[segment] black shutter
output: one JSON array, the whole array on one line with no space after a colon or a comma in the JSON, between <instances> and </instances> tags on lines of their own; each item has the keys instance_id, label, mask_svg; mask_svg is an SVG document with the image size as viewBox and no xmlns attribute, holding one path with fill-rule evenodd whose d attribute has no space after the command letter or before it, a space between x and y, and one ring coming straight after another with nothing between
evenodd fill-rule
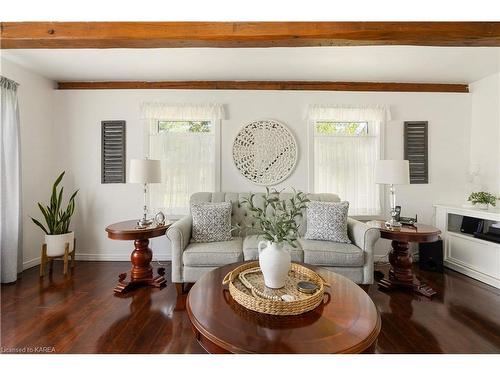
<instances>
[{"instance_id":1,"label":"black shutter","mask_svg":"<svg viewBox=\"0 0 500 375\"><path fill-rule=\"evenodd\" d=\"M101 183L126 183L126 174L126 125L125 121L101 121L101 136L102 140L101 145L102 150L101 155Z\"/></svg>"},{"instance_id":2,"label":"black shutter","mask_svg":"<svg viewBox=\"0 0 500 375\"><path fill-rule=\"evenodd\" d=\"M404 123L404 159L409 161L410 177L410 184L424 184L428 183L428 121L409 121Z\"/></svg>"}]
</instances>

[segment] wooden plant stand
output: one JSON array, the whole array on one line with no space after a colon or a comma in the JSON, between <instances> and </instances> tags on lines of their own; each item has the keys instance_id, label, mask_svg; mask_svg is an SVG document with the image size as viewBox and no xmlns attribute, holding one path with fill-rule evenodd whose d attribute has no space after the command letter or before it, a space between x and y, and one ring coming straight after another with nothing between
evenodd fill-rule
<instances>
[{"instance_id":1,"label":"wooden plant stand","mask_svg":"<svg viewBox=\"0 0 500 375\"><path fill-rule=\"evenodd\" d=\"M45 272L46 266L50 261L49 268L49 272L52 272L53 266L53 260L58 258L62 258L64 263L63 269L63 273L65 276L68 272L68 266L74 268L75 255L76 245L76 239L74 239L73 247L73 251L70 252L69 249L70 248L69 243L65 243L65 251L63 255L55 256L47 256L47 245L45 244L42 245L41 254L40 273L40 277L45 277Z\"/></svg>"},{"instance_id":2,"label":"wooden plant stand","mask_svg":"<svg viewBox=\"0 0 500 375\"><path fill-rule=\"evenodd\" d=\"M127 280L127 272L118 275L118 282L113 291L119 294L126 293L137 287L146 286L150 286L159 288L166 285L166 281L164 277L165 272L165 268L158 268L157 272L158 276L153 277L153 268L151 265L152 255L152 250L148 247L150 238L161 236L165 234L170 224L152 228L138 229L136 226L136 220L131 220L113 224L107 227L108 238L116 240L134 240L134 249L131 255L132 269L131 267L129 280Z\"/></svg>"}]
</instances>

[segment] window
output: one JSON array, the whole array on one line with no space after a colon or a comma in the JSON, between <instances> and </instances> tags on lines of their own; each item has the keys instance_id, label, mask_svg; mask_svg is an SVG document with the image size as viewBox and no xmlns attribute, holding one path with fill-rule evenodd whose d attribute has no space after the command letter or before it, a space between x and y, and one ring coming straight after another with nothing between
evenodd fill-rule
<instances>
[{"instance_id":1,"label":"window","mask_svg":"<svg viewBox=\"0 0 500 375\"><path fill-rule=\"evenodd\" d=\"M315 125L315 129L316 133L320 135L347 136L368 135L368 122L334 122L318 121Z\"/></svg>"},{"instance_id":2,"label":"window","mask_svg":"<svg viewBox=\"0 0 500 375\"><path fill-rule=\"evenodd\" d=\"M161 210L171 217L179 217L189 213L189 198L194 192L205 191L218 191L218 185L219 155L216 151L218 147L218 120L185 121L157 120L152 125L149 140L150 158L162 160L163 176L164 183L150 185L150 204L152 209Z\"/></svg>"},{"instance_id":3,"label":"window","mask_svg":"<svg viewBox=\"0 0 500 375\"><path fill-rule=\"evenodd\" d=\"M184 133L188 132L193 133L210 133L212 130L212 125L211 121L158 121L158 133L169 132Z\"/></svg>"},{"instance_id":4,"label":"window","mask_svg":"<svg viewBox=\"0 0 500 375\"><path fill-rule=\"evenodd\" d=\"M382 142L380 129L385 119L385 112L383 108L377 109L367 108L313 107L310 112L310 145L311 149L310 172L310 190L319 193L337 193L341 199L350 202L349 216L372 216L381 214L381 191L379 185L375 184L374 175L375 162L380 159Z\"/></svg>"}]
</instances>

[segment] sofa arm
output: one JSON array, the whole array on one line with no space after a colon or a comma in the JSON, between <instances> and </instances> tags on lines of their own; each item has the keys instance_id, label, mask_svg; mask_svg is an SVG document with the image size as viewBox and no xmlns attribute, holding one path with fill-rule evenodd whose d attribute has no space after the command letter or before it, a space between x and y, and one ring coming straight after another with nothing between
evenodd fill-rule
<instances>
[{"instance_id":1,"label":"sofa arm","mask_svg":"<svg viewBox=\"0 0 500 375\"><path fill-rule=\"evenodd\" d=\"M171 243L172 259L172 282L183 282L182 275L182 270L183 266L182 261L182 254L189 242L191 238L192 220L192 216L185 216L171 225L167 231L167 236Z\"/></svg>"},{"instance_id":2,"label":"sofa arm","mask_svg":"<svg viewBox=\"0 0 500 375\"><path fill-rule=\"evenodd\" d=\"M374 255L375 244L380 237L380 231L375 228L371 228L364 223L348 217L348 236L354 244L363 250L365 254L364 267L364 283L369 284L373 283L374 261L373 253Z\"/></svg>"}]
</instances>

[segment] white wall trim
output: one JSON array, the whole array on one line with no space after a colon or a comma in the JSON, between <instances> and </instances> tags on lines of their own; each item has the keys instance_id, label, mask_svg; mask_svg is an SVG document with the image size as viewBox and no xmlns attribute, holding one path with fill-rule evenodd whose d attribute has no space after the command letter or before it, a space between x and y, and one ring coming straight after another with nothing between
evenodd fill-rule
<instances>
[{"instance_id":1,"label":"white wall trim","mask_svg":"<svg viewBox=\"0 0 500 375\"><path fill-rule=\"evenodd\" d=\"M80 253L77 251L75 258L76 260L87 261L123 261L130 262L130 254L122 253ZM40 265L40 257L38 257L27 261L23 262L23 271ZM171 256L166 253L161 253L157 254L154 254L152 262L154 267L154 261L171 261Z\"/></svg>"},{"instance_id":2,"label":"white wall trim","mask_svg":"<svg viewBox=\"0 0 500 375\"><path fill-rule=\"evenodd\" d=\"M41 258L39 257L37 257L28 261L23 262L23 271L27 270L28 269L39 265L40 263Z\"/></svg>"},{"instance_id":3,"label":"white wall trim","mask_svg":"<svg viewBox=\"0 0 500 375\"><path fill-rule=\"evenodd\" d=\"M89 261L125 261L130 262L130 254L126 253L102 253L104 252L98 253L82 253L76 252L76 260ZM171 261L171 256L166 253L154 253L152 263L157 260L160 261Z\"/></svg>"},{"instance_id":4,"label":"white wall trim","mask_svg":"<svg viewBox=\"0 0 500 375\"><path fill-rule=\"evenodd\" d=\"M475 270L463 264L456 263L456 261L444 260L444 266L458 272L487 284L491 285L497 288L500 288L500 280L491 276Z\"/></svg>"},{"instance_id":5,"label":"white wall trim","mask_svg":"<svg viewBox=\"0 0 500 375\"><path fill-rule=\"evenodd\" d=\"M78 253L77 251L76 257L75 255L76 260L89 261L130 261L130 255L128 254L110 254L88 253Z\"/></svg>"}]
</instances>

